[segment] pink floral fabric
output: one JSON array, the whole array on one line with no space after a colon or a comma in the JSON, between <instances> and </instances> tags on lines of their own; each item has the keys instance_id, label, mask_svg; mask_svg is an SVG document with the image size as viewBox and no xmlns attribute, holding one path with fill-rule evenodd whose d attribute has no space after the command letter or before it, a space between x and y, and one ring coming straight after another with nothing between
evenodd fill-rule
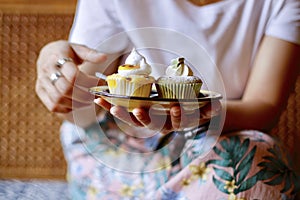
<instances>
[{"instance_id":1,"label":"pink floral fabric","mask_svg":"<svg viewBox=\"0 0 300 200\"><path fill-rule=\"evenodd\" d=\"M181 136L174 134L165 141L161 148L157 148L162 141L162 137L158 134L143 139L129 136L116 127L107 120L91 126L85 130L66 122L62 126L61 137L68 165L68 177L70 192L72 199L99 199L103 200L134 199L191 200L196 199L211 200L242 200L265 199L293 199L294 193L300 189L300 177L292 167L284 152L271 136L256 131L247 131L237 132L217 138L217 143L209 150L205 150L203 145L216 138L208 138L205 132L185 141Z\"/></svg>"}]
</instances>

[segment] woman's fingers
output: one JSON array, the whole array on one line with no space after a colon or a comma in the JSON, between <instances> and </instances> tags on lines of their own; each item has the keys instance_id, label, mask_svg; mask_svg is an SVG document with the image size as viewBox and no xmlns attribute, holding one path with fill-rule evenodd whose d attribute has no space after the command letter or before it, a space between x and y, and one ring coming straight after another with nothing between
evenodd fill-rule
<instances>
[{"instance_id":1,"label":"woman's fingers","mask_svg":"<svg viewBox=\"0 0 300 200\"><path fill-rule=\"evenodd\" d=\"M182 125L182 117L184 117L184 115L182 115L182 111L180 107L181 106L175 106L170 109L170 114L172 126L175 130L180 129Z\"/></svg>"},{"instance_id":2,"label":"woman's fingers","mask_svg":"<svg viewBox=\"0 0 300 200\"><path fill-rule=\"evenodd\" d=\"M172 122L170 117L171 116L166 113L164 114L160 113L156 113L155 110L149 109L137 108L132 111L132 112L136 120L138 120L143 126L148 128L149 129L159 131L163 133L168 133L175 129L174 128L172 125Z\"/></svg>"},{"instance_id":3,"label":"woman's fingers","mask_svg":"<svg viewBox=\"0 0 300 200\"><path fill-rule=\"evenodd\" d=\"M152 121L150 117L148 112L143 109L139 108L137 108L132 111L132 112L136 119L142 124L146 127L150 126L151 121Z\"/></svg>"},{"instance_id":4,"label":"woman's fingers","mask_svg":"<svg viewBox=\"0 0 300 200\"><path fill-rule=\"evenodd\" d=\"M67 113L71 111L71 110L68 105L64 106L60 104L55 103L50 97L52 97L48 95L48 91L47 91L37 83L36 86L36 92L39 97L44 104L47 108L49 111L54 112Z\"/></svg>"},{"instance_id":5,"label":"woman's fingers","mask_svg":"<svg viewBox=\"0 0 300 200\"><path fill-rule=\"evenodd\" d=\"M73 49L77 56L80 60L80 62L87 61L93 63L100 63L104 62L107 58L106 54L101 53L93 49L91 49L85 46L77 44L71 44L72 48Z\"/></svg>"},{"instance_id":6,"label":"woman's fingers","mask_svg":"<svg viewBox=\"0 0 300 200\"><path fill-rule=\"evenodd\" d=\"M94 103L95 103L100 106L107 111L111 111L110 110L112 106L110 103L105 100L101 98L96 98L95 100L94 98Z\"/></svg>"},{"instance_id":7,"label":"woman's fingers","mask_svg":"<svg viewBox=\"0 0 300 200\"><path fill-rule=\"evenodd\" d=\"M106 60L106 55L80 45L71 45L66 41L57 41L47 44L41 51L37 63L37 71L36 92L37 94L45 105L50 111L64 113L72 110L90 105L94 99L94 95L89 93L88 89L99 84L99 79L85 74L79 70L79 65L81 65L83 61L86 62L100 63Z\"/></svg>"},{"instance_id":8,"label":"woman's fingers","mask_svg":"<svg viewBox=\"0 0 300 200\"><path fill-rule=\"evenodd\" d=\"M112 106L110 110L110 113L122 121L132 126L138 126L142 127L144 126L133 114L128 112L126 108L119 106Z\"/></svg>"},{"instance_id":9,"label":"woman's fingers","mask_svg":"<svg viewBox=\"0 0 300 200\"><path fill-rule=\"evenodd\" d=\"M66 97L68 96L62 94L57 87L55 87L47 77L45 77L38 80L37 79L36 90L38 95L43 102L45 102L46 106L50 111L55 112L59 112L60 109L64 113L66 109L71 110L79 108L90 105L92 101L82 102L83 101L78 101L74 98L70 97Z\"/></svg>"},{"instance_id":10,"label":"woman's fingers","mask_svg":"<svg viewBox=\"0 0 300 200\"><path fill-rule=\"evenodd\" d=\"M88 75L84 73L79 70L77 65L73 62L68 62L59 68L60 71L64 76L67 81L72 85L76 85L81 87L88 88L95 86L99 84L99 82L100 80L103 85L104 83L104 81L99 79L94 76ZM51 71L53 74L53 71L57 70L57 68L53 69Z\"/></svg>"},{"instance_id":11,"label":"woman's fingers","mask_svg":"<svg viewBox=\"0 0 300 200\"><path fill-rule=\"evenodd\" d=\"M134 109L132 112L128 112L126 108L119 106L113 106L108 102L101 98L98 98L94 100L95 103L103 108L108 111L117 118L126 123L132 126L146 127L147 128L153 130L158 130L158 131L162 130L165 125L166 117L165 115L153 115L148 113L151 113L151 110L139 108Z\"/></svg>"},{"instance_id":12,"label":"woman's fingers","mask_svg":"<svg viewBox=\"0 0 300 200\"><path fill-rule=\"evenodd\" d=\"M169 133L177 130L182 130L186 128L196 127L200 125L209 121L211 117L215 116L220 113L220 103L215 101L212 105L207 105L204 110L199 111L198 109L194 110L184 110L181 106L177 105L171 108L169 113L161 114L163 113L155 113L153 109L135 108L132 112L128 112L126 108L119 106L113 106L108 102L101 98L95 100L95 103L101 106L107 110L113 115L119 119L132 126L140 126L145 127L149 129L159 131L162 133ZM217 109L212 112L212 108Z\"/></svg>"},{"instance_id":13,"label":"woman's fingers","mask_svg":"<svg viewBox=\"0 0 300 200\"><path fill-rule=\"evenodd\" d=\"M220 115L222 110L222 106L220 101L213 101L207 104L203 107L202 107L200 112L201 116L201 118L205 119L209 119L215 116L216 116Z\"/></svg>"},{"instance_id":14,"label":"woman's fingers","mask_svg":"<svg viewBox=\"0 0 300 200\"><path fill-rule=\"evenodd\" d=\"M94 96L88 92L88 88L83 87L79 84L74 84L76 83L78 78L77 74L81 74L78 70L76 65L73 63L69 62L58 68L52 65L48 68L47 73L48 74L50 74L59 73L60 75L56 81L49 84L49 78L47 77L41 77L39 78L45 81L43 81L45 89L51 91L57 91L53 93L49 92L50 96L51 95L59 94L63 99L63 97L67 98L72 99L76 102L80 102L86 104L91 104L94 98ZM90 87L97 85L98 82L97 79L92 78L94 79L87 77L89 76L85 76L84 80L81 81L83 82L90 83ZM65 69L68 68L67 70Z\"/></svg>"}]
</instances>

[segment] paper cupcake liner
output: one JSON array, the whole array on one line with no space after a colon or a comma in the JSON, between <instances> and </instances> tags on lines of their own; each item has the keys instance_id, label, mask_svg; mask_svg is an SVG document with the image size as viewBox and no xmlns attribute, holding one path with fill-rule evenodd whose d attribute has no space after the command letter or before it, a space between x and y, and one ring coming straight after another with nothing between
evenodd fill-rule
<instances>
[{"instance_id":1,"label":"paper cupcake liner","mask_svg":"<svg viewBox=\"0 0 300 200\"><path fill-rule=\"evenodd\" d=\"M115 79L114 82L113 86L108 83L109 90L111 94L115 94L129 96L148 97L150 96L151 89L152 85L152 83L148 83L144 84L143 83L131 82L124 79Z\"/></svg>"},{"instance_id":2,"label":"paper cupcake liner","mask_svg":"<svg viewBox=\"0 0 300 200\"><path fill-rule=\"evenodd\" d=\"M199 94L202 83L181 84L175 83L162 83L164 84L158 83L160 84L156 84L156 86L159 97L165 98L180 99L190 99L197 98Z\"/></svg>"}]
</instances>

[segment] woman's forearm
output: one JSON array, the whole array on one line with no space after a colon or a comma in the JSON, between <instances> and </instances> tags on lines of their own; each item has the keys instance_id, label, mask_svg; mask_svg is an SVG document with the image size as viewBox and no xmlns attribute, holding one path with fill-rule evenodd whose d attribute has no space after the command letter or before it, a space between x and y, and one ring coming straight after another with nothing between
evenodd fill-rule
<instances>
[{"instance_id":1,"label":"woman's forearm","mask_svg":"<svg viewBox=\"0 0 300 200\"><path fill-rule=\"evenodd\" d=\"M231 101L227 101L227 114L225 122L224 130L229 131L247 129L254 129L264 131L268 131L274 126L278 119L282 110L286 104L291 89L294 85L299 72L300 58L299 60L300 47L299 45L278 39L274 37L266 36L261 43L260 49L256 58L244 92L241 100Z\"/></svg>"},{"instance_id":2,"label":"woman's forearm","mask_svg":"<svg viewBox=\"0 0 300 200\"><path fill-rule=\"evenodd\" d=\"M225 122L223 130L225 132L241 130L249 129L253 129L262 131L266 132L273 128L276 123L280 115L282 108L266 103L260 102L249 101L235 100L237 101L231 100L226 103L226 113Z\"/></svg>"}]
</instances>

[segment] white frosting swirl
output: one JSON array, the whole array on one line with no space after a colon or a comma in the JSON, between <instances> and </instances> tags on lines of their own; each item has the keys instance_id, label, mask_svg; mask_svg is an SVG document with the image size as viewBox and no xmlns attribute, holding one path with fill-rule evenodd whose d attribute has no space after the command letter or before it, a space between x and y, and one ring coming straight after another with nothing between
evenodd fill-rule
<instances>
[{"instance_id":1,"label":"white frosting swirl","mask_svg":"<svg viewBox=\"0 0 300 200\"><path fill-rule=\"evenodd\" d=\"M185 64L184 63L184 58L177 58L172 60L170 65L167 67L166 72L165 72L167 76L192 76L193 74L192 70Z\"/></svg>"},{"instance_id":2,"label":"white frosting swirl","mask_svg":"<svg viewBox=\"0 0 300 200\"><path fill-rule=\"evenodd\" d=\"M122 70L119 69L118 72L119 74L124 76L133 75L150 75L150 74L152 71L151 67L146 61L145 57L138 53L136 49L134 48L126 59L125 61L125 65L128 65L139 66L139 68L137 68Z\"/></svg>"}]
</instances>

